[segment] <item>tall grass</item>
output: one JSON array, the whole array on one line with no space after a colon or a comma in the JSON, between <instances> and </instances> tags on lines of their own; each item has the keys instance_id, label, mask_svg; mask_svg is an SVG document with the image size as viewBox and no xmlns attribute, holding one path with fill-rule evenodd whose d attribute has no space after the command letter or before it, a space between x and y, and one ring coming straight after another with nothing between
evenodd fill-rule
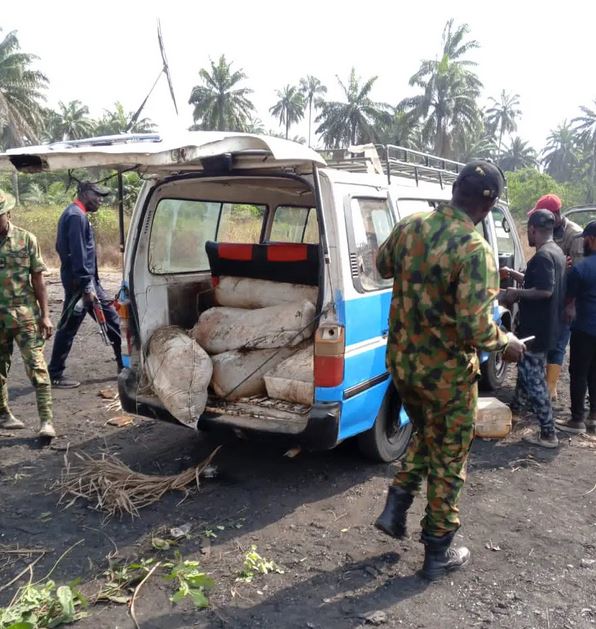
<instances>
[{"instance_id":1,"label":"tall grass","mask_svg":"<svg viewBox=\"0 0 596 629\"><path fill-rule=\"evenodd\" d=\"M36 236L44 259L47 265L51 267L59 267L59 259L55 249L57 223L64 209L64 206L52 205L31 205L15 207L11 213L11 222L18 226L31 232ZM121 263L121 255L119 249L118 211L111 207L103 207L95 214L89 216L94 227L97 245L98 265L106 267L119 267ZM125 222L125 228L128 222L128 218Z\"/></svg>"}]
</instances>

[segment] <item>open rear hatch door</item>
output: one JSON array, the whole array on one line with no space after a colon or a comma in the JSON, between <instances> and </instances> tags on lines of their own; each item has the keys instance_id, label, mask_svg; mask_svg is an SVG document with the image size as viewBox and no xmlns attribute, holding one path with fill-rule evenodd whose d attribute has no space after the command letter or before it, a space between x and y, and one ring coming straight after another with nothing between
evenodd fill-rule
<instances>
[{"instance_id":1,"label":"open rear hatch door","mask_svg":"<svg viewBox=\"0 0 596 629\"><path fill-rule=\"evenodd\" d=\"M157 134L142 134L109 136L15 148L0 154L0 170L30 173L97 167L120 170L135 169L144 174L158 174L163 175L188 172L222 173L244 171L292 171L298 174L310 174L315 166L325 166L325 162L319 154L304 145L273 137L231 132L199 132L183 133L165 138Z\"/></svg>"}]
</instances>

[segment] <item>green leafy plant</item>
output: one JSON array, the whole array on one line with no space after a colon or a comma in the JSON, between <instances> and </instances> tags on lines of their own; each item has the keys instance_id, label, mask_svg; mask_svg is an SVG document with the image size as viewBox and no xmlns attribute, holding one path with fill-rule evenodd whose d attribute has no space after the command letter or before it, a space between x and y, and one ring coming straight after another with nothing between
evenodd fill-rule
<instances>
[{"instance_id":1,"label":"green leafy plant","mask_svg":"<svg viewBox=\"0 0 596 629\"><path fill-rule=\"evenodd\" d=\"M115 603L122 604L128 603L130 599L135 587L148 573L155 561L153 558L139 560L139 561L128 564L112 566L104 573L106 581L97 596L97 601L108 600Z\"/></svg>"},{"instance_id":2,"label":"green leafy plant","mask_svg":"<svg viewBox=\"0 0 596 629\"><path fill-rule=\"evenodd\" d=\"M268 560L261 556L257 551L257 547L253 544L250 549L245 555L243 566L243 568L237 580L251 583L255 576L273 573L283 574L283 570L278 566L272 560Z\"/></svg>"},{"instance_id":3,"label":"green leafy plant","mask_svg":"<svg viewBox=\"0 0 596 629\"><path fill-rule=\"evenodd\" d=\"M15 600L6 608L0 608L0 629L49 629L74 622L88 615L83 609L87 607L88 601L76 587L76 582L57 587L55 581L49 580L42 585L29 584L21 588Z\"/></svg>"},{"instance_id":4,"label":"green leafy plant","mask_svg":"<svg viewBox=\"0 0 596 629\"><path fill-rule=\"evenodd\" d=\"M169 599L175 604L180 602L186 597L190 597L197 608L205 608L210 604L205 592L214 586L214 580L205 573L201 571L199 562L188 560L182 560L179 553L176 553L176 563L166 564L170 571L166 578L177 581L178 588Z\"/></svg>"}]
</instances>

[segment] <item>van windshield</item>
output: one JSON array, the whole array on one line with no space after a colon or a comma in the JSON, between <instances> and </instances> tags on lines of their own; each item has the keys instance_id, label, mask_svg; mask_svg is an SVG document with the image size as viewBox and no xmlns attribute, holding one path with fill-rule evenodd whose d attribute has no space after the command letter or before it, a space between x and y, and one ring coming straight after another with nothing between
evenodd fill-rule
<instances>
[{"instance_id":1,"label":"van windshield","mask_svg":"<svg viewBox=\"0 0 596 629\"><path fill-rule=\"evenodd\" d=\"M205 242L210 241L256 243L260 241L267 209L266 205L247 203L235 203L164 198L160 200L154 213L149 244L149 269L151 273L160 274L183 273L205 271L209 269L209 263L205 249Z\"/></svg>"}]
</instances>

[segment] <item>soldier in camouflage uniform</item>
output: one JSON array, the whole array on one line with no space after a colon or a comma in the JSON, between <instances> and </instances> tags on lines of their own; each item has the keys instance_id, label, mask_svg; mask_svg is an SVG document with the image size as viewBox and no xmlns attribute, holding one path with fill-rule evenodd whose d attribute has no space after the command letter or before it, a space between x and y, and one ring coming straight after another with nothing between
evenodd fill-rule
<instances>
[{"instance_id":1,"label":"soldier in camouflage uniform","mask_svg":"<svg viewBox=\"0 0 596 629\"><path fill-rule=\"evenodd\" d=\"M14 341L19 346L28 377L35 388L40 424L39 436L50 438L55 437L53 425L51 389L50 380L43 353L44 341L52 335L52 325L49 315L48 301L43 275L45 267L34 235L10 223L10 211L14 205L14 198L0 190L0 400L0 429L24 429L24 424L11 413L8 404L7 378L9 373Z\"/></svg>"},{"instance_id":2,"label":"soldier in camouflage uniform","mask_svg":"<svg viewBox=\"0 0 596 629\"><path fill-rule=\"evenodd\" d=\"M489 162L475 161L465 166L454 183L452 200L430 213L416 214L402 220L378 251L377 268L384 278L394 277L393 293L389 318L390 330L387 351L387 365L392 374L394 383L415 430L404 459L389 491L385 509L374 525L389 535L399 538L406 536L406 513L423 482L427 479L427 505L420 538L426 547L422 575L432 580L465 564L471 555L466 548L450 549L451 542L460 525L458 503L464 482L467 457L473 438L479 368L477 349L489 352L503 350L506 360L517 361L523 356L524 346L515 336L502 332L493 320L493 305L499 289L499 280L492 249L474 226L487 216L503 189L504 181L501 172Z\"/></svg>"}]
</instances>

